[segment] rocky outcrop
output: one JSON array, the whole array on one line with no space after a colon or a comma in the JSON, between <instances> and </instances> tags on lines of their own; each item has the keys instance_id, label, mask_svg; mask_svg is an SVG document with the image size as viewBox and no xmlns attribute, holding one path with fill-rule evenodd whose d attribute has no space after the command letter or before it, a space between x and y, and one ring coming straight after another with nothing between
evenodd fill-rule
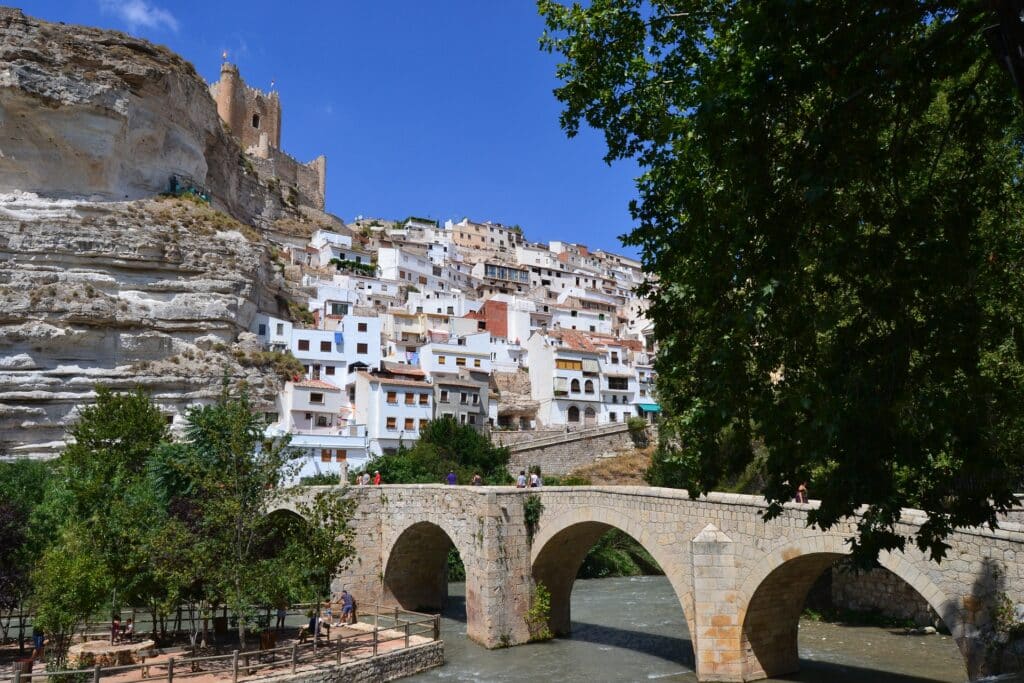
<instances>
[{"instance_id":1,"label":"rocky outcrop","mask_svg":"<svg viewBox=\"0 0 1024 683\"><path fill-rule=\"evenodd\" d=\"M27 17L17 9L0 8L0 191L29 191L47 197L118 201L150 197L168 189L171 175L188 176L211 191L215 205L247 223L262 225L296 211L282 199L280 187L261 182L236 141L222 125L207 86L192 65L168 49L118 32L46 22Z\"/></svg>"},{"instance_id":2,"label":"rocky outcrop","mask_svg":"<svg viewBox=\"0 0 1024 683\"><path fill-rule=\"evenodd\" d=\"M250 330L257 310L276 312L281 306L284 282L258 232L205 205L174 199L110 203L42 199L32 194L0 194L0 450L12 455L47 455L60 451L68 423L92 400L96 384L127 390L140 385L178 425L186 407L215 399L225 375L233 382L245 381L267 411L280 385L273 359L259 353Z\"/></svg>"}]
</instances>

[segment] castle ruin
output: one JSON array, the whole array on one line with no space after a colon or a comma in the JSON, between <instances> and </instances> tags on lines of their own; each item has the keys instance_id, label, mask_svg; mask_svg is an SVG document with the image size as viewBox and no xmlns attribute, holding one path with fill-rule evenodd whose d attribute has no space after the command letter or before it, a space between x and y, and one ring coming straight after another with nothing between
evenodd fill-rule
<instances>
[{"instance_id":1,"label":"castle ruin","mask_svg":"<svg viewBox=\"0 0 1024 683\"><path fill-rule=\"evenodd\" d=\"M281 192L282 200L297 207L304 206L323 211L325 207L326 157L322 155L307 163L302 163L280 150L282 112L279 97L276 92L265 93L247 85L243 80L236 65L226 62L221 67L220 80L208 86L210 93L216 103L219 116L244 149L248 160L262 181L271 185L276 183Z\"/></svg>"}]
</instances>

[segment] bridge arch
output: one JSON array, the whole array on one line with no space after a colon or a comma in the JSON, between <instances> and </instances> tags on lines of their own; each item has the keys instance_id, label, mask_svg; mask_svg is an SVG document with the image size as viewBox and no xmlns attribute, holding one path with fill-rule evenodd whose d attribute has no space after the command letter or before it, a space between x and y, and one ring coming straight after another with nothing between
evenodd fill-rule
<instances>
[{"instance_id":1,"label":"bridge arch","mask_svg":"<svg viewBox=\"0 0 1024 683\"><path fill-rule=\"evenodd\" d=\"M798 624L808 592L816 579L839 559L850 554L848 543L841 535L817 535L788 539L751 563L751 569L741 583L739 591L742 607L740 618L742 651L746 653L743 681L793 673L799 669L798 642ZM878 563L904 581L920 594L943 620L957 643L961 645L963 629L963 618L955 603L909 558L902 554L882 552Z\"/></svg>"},{"instance_id":2,"label":"bridge arch","mask_svg":"<svg viewBox=\"0 0 1024 683\"><path fill-rule=\"evenodd\" d=\"M386 560L383 575L383 586L382 603L387 604L397 604L405 609L432 612L441 611L447 602L448 590L447 560L449 549L455 547L465 562L472 559L465 547L460 547L457 533L434 521L421 520L410 524L400 531L384 551L383 556ZM471 611L468 603L470 599L470 567L467 565L467 618Z\"/></svg>"},{"instance_id":3,"label":"bridge arch","mask_svg":"<svg viewBox=\"0 0 1024 683\"><path fill-rule=\"evenodd\" d=\"M682 608L692 640L694 622L688 551L684 554L657 543L650 530L639 517L623 513L608 507L596 507L587 510L585 514L578 510L567 510L549 518L542 516L538 531L533 540L530 557L533 581L544 584L551 594L550 627L555 635L569 635L571 628L571 593L578 571L591 547L607 532L614 528L629 535L649 552L665 573Z\"/></svg>"}]
</instances>

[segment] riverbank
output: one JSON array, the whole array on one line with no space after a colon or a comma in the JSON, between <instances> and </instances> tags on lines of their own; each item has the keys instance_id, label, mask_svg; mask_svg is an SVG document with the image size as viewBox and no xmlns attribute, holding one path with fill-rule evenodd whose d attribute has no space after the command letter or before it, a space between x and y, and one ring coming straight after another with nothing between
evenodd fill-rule
<instances>
[{"instance_id":1,"label":"riverbank","mask_svg":"<svg viewBox=\"0 0 1024 683\"><path fill-rule=\"evenodd\" d=\"M455 583L450 587L451 601L442 624L446 647L446 666L409 678L418 683L434 681L500 683L529 680L554 680L576 683L653 680L674 683L695 683L692 648L681 607L667 580L659 576L577 580L572 595L573 637L501 650L487 650L465 639L464 585ZM967 680L963 662L951 637L939 635L919 637L905 635L903 629L855 627L800 620L801 673L784 679L791 683L962 683Z\"/></svg>"}]
</instances>

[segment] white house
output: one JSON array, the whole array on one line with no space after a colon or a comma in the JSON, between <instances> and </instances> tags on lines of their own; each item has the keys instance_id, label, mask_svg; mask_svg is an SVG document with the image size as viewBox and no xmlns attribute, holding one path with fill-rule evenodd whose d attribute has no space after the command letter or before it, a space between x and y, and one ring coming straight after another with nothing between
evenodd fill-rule
<instances>
[{"instance_id":1,"label":"white house","mask_svg":"<svg viewBox=\"0 0 1024 683\"><path fill-rule=\"evenodd\" d=\"M491 336L487 331L463 336L453 336L443 342L430 342L422 346L419 351L420 367L429 374L438 373L455 373L462 369L490 375L492 368L491 348L490 343Z\"/></svg>"},{"instance_id":2,"label":"white house","mask_svg":"<svg viewBox=\"0 0 1024 683\"><path fill-rule=\"evenodd\" d=\"M539 403L537 418L544 425L551 427L566 427L573 429L594 426L607 421L607 417L602 417L600 363L603 353L586 334L571 330L556 329L534 333L527 342L530 366L531 397Z\"/></svg>"},{"instance_id":3,"label":"white house","mask_svg":"<svg viewBox=\"0 0 1024 683\"><path fill-rule=\"evenodd\" d=\"M400 444L408 445L418 440L420 431L433 418L433 386L422 379L415 379L413 374L387 376L360 371L355 373L353 393L354 397L354 409L357 422L366 424L369 450L373 456L396 451Z\"/></svg>"},{"instance_id":4,"label":"white house","mask_svg":"<svg viewBox=\"0 0 1024 683\"><path fill-rule=\"evenodd\" d=\"M347 476L348 467L361 467L368 459L366 426L356 423L346 392L338 385L321 380L306 380L286 383L278 398L277 420L267 427L268 436L291 434L290 446L301 452L300 468L294 479L322 474Z\"/></svg>"}]
</instances>

